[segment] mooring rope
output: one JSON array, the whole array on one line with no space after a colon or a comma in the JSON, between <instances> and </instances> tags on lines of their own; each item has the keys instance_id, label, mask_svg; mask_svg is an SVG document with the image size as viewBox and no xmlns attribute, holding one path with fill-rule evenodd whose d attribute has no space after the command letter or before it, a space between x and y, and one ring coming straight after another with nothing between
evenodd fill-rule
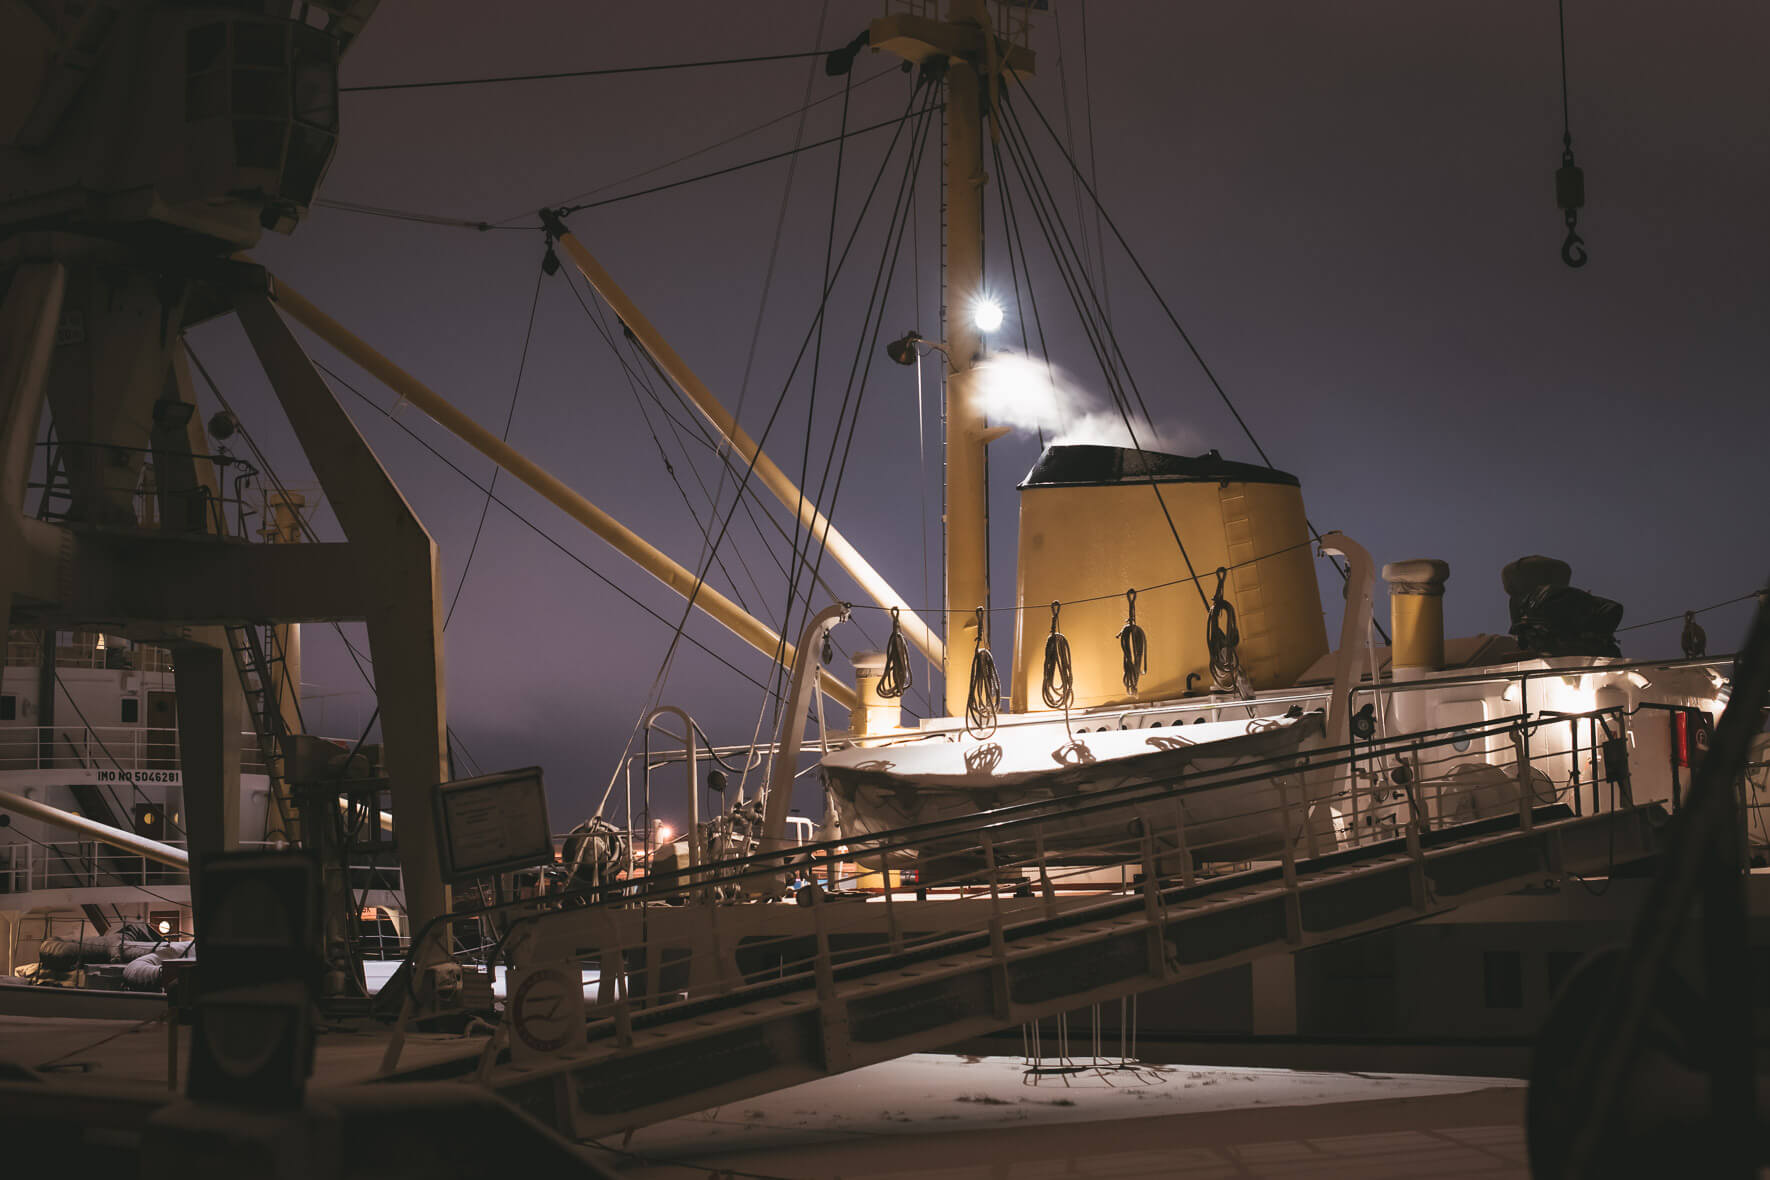
<instances>
[{"instance_id":1,"label":"mooring rope","mask_svg":"<svg viewBox=\"0 0 1770 1180\"><path fill-rule=\"evenodd\" d=\"M1136 589L1128 589L1126 593L1127 605L1127 622L1118 634L1123 656L1123 682L1128 693L1136 695L1141 677L1147 672L1147 641L1145 632L1136 622Z\"/></svg>"},{"instance_id":2,"label":"mooring rope","mask_svg":"<svg viewBox=\"0 0 1770 1180\"><path fill-rule=\"evenodd\" d=\"M975 738L986 738L993 734L997 724L1000 690L999 677L993 656L985 644L985 609L981 606L976 609L977 633L971 672L966 715L968 733Z\"/></svg>"},{"instance_id":3,"label":"mooring rope","mask_svg":"<svg viewBox=\"0 0 1770 1180\"><path fill-rule=\"evenodd\" d=\"M1042 696L1048 708L1068 710L1074 698L1074 678L1070 643L1058 628L1061 602L1053 601L1051 605L1051 629L1045 648L1043 669Z\"/></svg>"}]
</instances>

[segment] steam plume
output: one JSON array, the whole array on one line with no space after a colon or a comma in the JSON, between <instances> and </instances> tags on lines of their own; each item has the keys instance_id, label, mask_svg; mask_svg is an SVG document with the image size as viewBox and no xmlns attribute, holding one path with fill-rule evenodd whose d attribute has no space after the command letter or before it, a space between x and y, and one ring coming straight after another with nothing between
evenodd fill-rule
<instances>
[{"instance_id":1,"label":"steam plume","mask_svg":"<svg viewBox=\"0 0 1770 1180\"><path fill-rule=\"evenodd\" d=\"M1174 423L1155 425L1136 414L1130 414L1128 431L1125 417L1055 367L1023 354L1007 352L993 354L977 366L973 389L980 406L991 421L1025 433L1043 431L1050 445L1100 445L1172 452L1183 448L1202 449L1189 430Z\"/></svg>"}]
</instances>

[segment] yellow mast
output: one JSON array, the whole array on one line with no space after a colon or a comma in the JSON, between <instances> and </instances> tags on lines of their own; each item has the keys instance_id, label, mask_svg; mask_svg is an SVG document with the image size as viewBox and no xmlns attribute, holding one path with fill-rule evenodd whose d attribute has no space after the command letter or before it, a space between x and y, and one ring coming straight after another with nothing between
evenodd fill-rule
<instances>
[{"instance_id":1,"label":"yellow mast","mask_svg":"<svg viewBox=\"0 0 1770 1180\"><path fill-rule=\"evenodd\" d=\"M974 638L977 607L989 605L987 444L993 436L972 394L976 367L983 357L984 341L973 319L973 307L984 295L983 252L983 191L988 179L983 160L983 93L997 94L1002 71L1030 74L1033 62L1029 50L1000 43L993 32L986 0L949 0L946 20L938 21L913 13L895 13L872 22L869 43L918 64L937 57L946 61L946 253L943 292L944 348L947 358L945 401L945 626L949 656L944 673L946 714L962 717L968 701L970 645L962 640ZM988 642L986 610L984 642Z\"/></svg>"}]
</instances>

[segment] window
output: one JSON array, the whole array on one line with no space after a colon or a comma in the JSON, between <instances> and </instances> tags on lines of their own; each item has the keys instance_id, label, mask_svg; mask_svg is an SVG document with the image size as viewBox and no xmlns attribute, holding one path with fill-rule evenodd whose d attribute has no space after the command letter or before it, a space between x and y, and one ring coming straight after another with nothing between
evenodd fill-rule
<instances>
[{"instance_id":1,"label":"window","mask_svg":"<svg viewBox=\"0 0 1770 1180\"><path fill-rule=\"evenodd\" d=\"M1523 1009L1523 978L1522 955L1519 951L1485 951L1483 957L1484 1003L1486 1007L1496 1009Z\"/></svg>"},{"instance_id":2,"label":"window","mask_svg":"<svg viewBox=\"0 0 1770 1180\"><path fill-rule=\"evenodd\" d=\"M16 697L12 695L0 695L0 721L9 721L16 720L17 708Z\"/></svg>"},{"instance_id":3,"label":"window","mask_svg":"<svg viewBox=\"0 0 1770 1180\"><path fill-rule=\"evenodd\" d=\"M139 698L125 697L120 700L121 722L127 724L135 724L139 722Z\"/></svg>"}]
</instances>

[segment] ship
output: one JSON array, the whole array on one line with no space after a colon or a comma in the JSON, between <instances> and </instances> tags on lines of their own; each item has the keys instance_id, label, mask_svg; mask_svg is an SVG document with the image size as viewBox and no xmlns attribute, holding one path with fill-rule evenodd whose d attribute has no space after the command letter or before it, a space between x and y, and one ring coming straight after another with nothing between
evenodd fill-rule
<instances>
[{"instance_id":1,"label":"ship","mask_svg":"<svg viewBox=\"0 0 1770 1180\"><path fill-rule=\"evenodd\" d=\"M1300 479L1268 460L1166 444L1034 156L1046 140L1104 220L1104 204L1036 102L1032 4L891 4L847 45L816 55L846 106L861 53L902 63L909 99L877 167L903 169L885 229L832 214L820 302L804 340L825 332L841 227L880 255L849 390L938 376L942 428L941 589L905 596L831 520L860 410L845 400L824 481L789 475L597 255L568 203L538 210L539 268L605 308L645 382L658 381L733 488L685 564L461 408L249 253L315 209L338 134L338 67L375 5L339 2L207 9L151 3L19 15L40 78L10 126L1 206L7 527L0 541L11 627L0 705L0 855L7 900L8 1010L56 1016L164 1011L185 1096L119 1099L144 1152L238 1150L216 1113L268 1110L267 1129L306 1117L310 1076L341 1126L395 1108L494 1122L537 1153L616 1140L674 1117L923 1052L1069 1031L1071 1018L1201 1061L1523 1074L1538 1026L1598 1041L1568 997L1598 986L1586 955L1629 929L1731 811L1720 872L1743 870L1765 755L1757 629L1740 654L1711 654L1691 615L1682 658L1625 659L1616 640L1624 610L1551 555L1525 554L1485 573L1492 631L1446 634L1447 563L1432 556L1374 555L1351 533L1314 526ZM660 671L594 809L555 825L542 767L461 775L442 690L447 600L436 543L354 419L314 341L370 376L408 411L442 428L678 596L669 661L698 611L756 652L762 736L715 744ZM343 536L323 536L184 334L230 316L238 321ZM1051 356L1003 345L1003 322L1037 322L1017 215L1046 240L1101 369L1101 390L1065 405ZM360 734L324 735L301 714L300 626L365 623L377 710ZM917 168L942 153L941 322L885 341L885 300L914 206ZM1017 412L1060 427L1016 486L1017 564L1009 595L991 577L989 452ZM786 546L784 610L750 609L720 562L738 510L772 516ZM374 1052L316 1054L315 1013L360 1031ZM1581 1123L1550 1106L1541 1151L1588 1151ZM985 265L992 197L1009 244ZM25 1090L18 1110L53 1117L55 1093ZM905 715L920 675L928 714ZM1335 643L1322 605L1343 597Z\"/></svg>"}]
</instances>

